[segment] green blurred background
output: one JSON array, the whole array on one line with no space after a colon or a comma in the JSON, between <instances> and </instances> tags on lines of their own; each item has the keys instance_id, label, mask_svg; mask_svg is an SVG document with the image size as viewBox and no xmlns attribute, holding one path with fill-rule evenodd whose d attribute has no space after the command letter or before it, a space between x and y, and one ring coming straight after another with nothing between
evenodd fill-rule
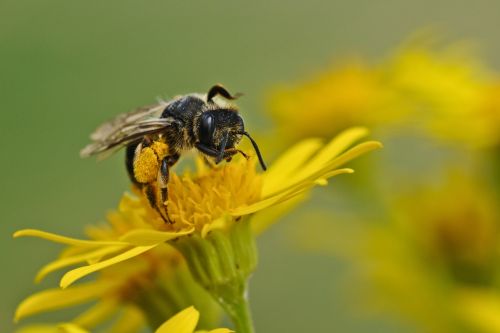
<instances>
[{"instance_id":1,"label":"green blurred background","mask_svg":"<svg viewBox=\"0 0 500 333\"><path fill-rule=\"evenodd\" d=\"M1 273L0 332L11 332L13 312L19 301L36 290L55 285L55 277L36 287L32 282L37 269L56 255L60 247L38 240L27 239L13 240L10 235L17 229L32 227L74 236L82 235L82 226L103 220L105 211L116 206L121 194L128 186L121 153L99 164L92 160L80 160L78 152L87 142L89 133L101 122L119 113L154 101L156 97L168 98L176 94L207 90L212 83L221 82L233 91L242 91L246 95L239 102L250 129L255 133L272 127L264 112L263 99L268 88L275 83L299 78L305 74L322 68L334 58L356 53L375 59L385 54L418 29L433 26L450 39L471 39L481 47L482 58L496 69L500 66L500 47L498 43L498 24L500 17L500 1L367 1L215 1L110 1L0 0L0 94L2 158L0 258ZM356 316L343 291L345 285L344 266L329 257L305 253L295 248L284 231L289 218L259 239L261 265L252 280L251 299L257 332L414 332L409 325L384 318ZM33 322L47 317L39 316Z\"/></svg>"}]
</instances>

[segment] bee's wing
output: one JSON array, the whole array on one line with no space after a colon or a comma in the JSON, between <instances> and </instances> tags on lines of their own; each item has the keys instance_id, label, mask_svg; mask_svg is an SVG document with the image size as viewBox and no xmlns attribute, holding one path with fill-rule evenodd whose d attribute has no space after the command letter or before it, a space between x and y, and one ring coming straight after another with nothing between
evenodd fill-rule
<instances>
[{"instance_id":1,"label":"bee's wing","mask_svg":"<svg viewBox=\"0 0 500 333\"><path fill-rule=\"evenodd\" d=\"M140 139L145 135L161 132L168 128L174 122L174 118L159 118L161 112L168 103L161 103L148 107L144 107L128 113L122 114L97 128L91 135L92 142L80 151L80 157L88 157L94 155L106 156L115 150Z\"/></svg>"},{"instance_id":2,"label":"bee's wing","mask_svg":"<svg viewBox=\"0 0 500 333\"><path fill-rule=\"evenodd\" d=\"M131 125L148 118L159 118L163 109L169 104L165 102L157 104L141 107L130 112L121 114L117 116L109 121L104 123L95 130L90 136L92 141L101 141L113 134L115 132L128 125Z\"/></svg>"}]
</instances>

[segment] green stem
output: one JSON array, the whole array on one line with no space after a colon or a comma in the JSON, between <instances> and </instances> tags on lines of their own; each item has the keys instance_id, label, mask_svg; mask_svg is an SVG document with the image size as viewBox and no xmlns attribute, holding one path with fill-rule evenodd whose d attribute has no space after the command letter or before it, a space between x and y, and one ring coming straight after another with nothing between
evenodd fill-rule
<instances>
[{"instance_id":1,"label":"green stem","mask_svg":"<svg viewBox=\"0 0 500 333\"><path fill-rule=\"evenodd\" d=\"M243 219L235 222L226 230L220 229L212 230L205 238L198 234L194 234L187 237L183 237L172 244L185 256L191 272L196 281L213 296L214 300L218 302L232 320L238 333L254 333L250 310L247 298L247 281L257 264L257 251L254 238L249 220Z\"/></svg>"},{"instance_id":2,"label":"green stem","mask_svg":"<svg viewBox=\"0 0 500 333\"><path fill-rule=\"evenodd\" d=\"M231 309L227 308L225 309L231 318L235 326L235 331L239 333L254 333L254 330L249 303L247 299L243 295L233 305L232 303Z\"/></svg>"},{"instance_id":3,"label":"green stem","mask_svg":"<svg viewBox=\"0 0 500 333\"><path fill-rule=\"evenodd\" d=\"M143 312L152 331L155 330L168 319L182 310L192 305L202 313L198 326L199 329L206 329L215 327L220 320L221 309L210 294L205 291L192 277L187 267L182 264L176 267L172 267L174 271L159 273L154 283L148 284L140 288L141 291L134 300L136 304Z\"/></svg>"},{"instance_id":4,"label":"green stem","mask_svg":"<svg viewBox=\"0 0 500 333\"><path fill-rule=\"evenodd\" d=\"M231 282L231 283L224 286L219 286L211 290L211 293L228 315L235 326L235 331L239 333L254 333L253 325L249 303L247 297L246 279L238 279Z\"/></svg>"}]
</instances>

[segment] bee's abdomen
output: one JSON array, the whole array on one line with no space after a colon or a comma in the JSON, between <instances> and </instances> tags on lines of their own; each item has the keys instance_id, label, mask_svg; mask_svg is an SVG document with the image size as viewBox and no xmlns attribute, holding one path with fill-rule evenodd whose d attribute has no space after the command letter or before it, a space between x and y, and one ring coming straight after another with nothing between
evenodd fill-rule
<instances>
[{"instance_id":1,"label":"bee's abdomen","mask_svg":"<svg viewBox=\"0 0 500 333\"><path fill-rule=\"evenodd\" d=\"M126 148L125 161L126 167L130 180L138 187L140 183L135 179L134 170L134 163L135 155L137 147L140 143L140 141L137 141L137 142L129 144Z\"/></svg>"}]
</instances>

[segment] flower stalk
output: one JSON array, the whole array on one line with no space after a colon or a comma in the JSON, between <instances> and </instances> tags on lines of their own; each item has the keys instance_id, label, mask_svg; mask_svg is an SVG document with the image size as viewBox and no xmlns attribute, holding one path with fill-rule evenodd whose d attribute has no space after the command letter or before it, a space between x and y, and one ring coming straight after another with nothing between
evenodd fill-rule
<instances>
[{"instance_id":1,"label":"flower stalk","mask_svg":"<svg viewBox=\"0 0 500 333\"><path fill-rule=\"evenodd\" d=\"M199 328L207 329L216 325L219 319L220 308L211 297L192 277L187 267L183 263L182 267L178 267L174 273L170 276L158 279L152 283L145 285L137 284L135 289L140 290L139 294L131 300L142 309L146 320L151 329L155 330L169 318L173 316L181 310L193 304L204 313L199 322Z\"/></svg>"},{"instance_id":2,"label":"flower stalk","mask_svg":"<svg viewBox=\"0 0 500 333\"><path fill-rule=\"evenodd\" d=\"M212 230L205 236L194 234L179 239L174 245L185 257L192 274L196 281L211 294L213 298L217 301L230 317L234 324L237 332L242 333L254 333L247 296L247 283L251 273L255 270L257 263L257 250L249 219L245 218L234 221L228 230L218 229Z\"/></svg>"},{"instance_id":3,"label":"flower stalk","mask_svg":"<svg viewBox=\"0 0 500 333\"><path fill-rule=\"evenodd\" d=\"M242 293L226 299L233 301L231 303L227 303L223 306L235 325L236 332L249 333L254 333L254 329L253 324L250 307L247 295L248 295L247 284L245 283L242 289Z\"/></svg>"}]
</instances>

